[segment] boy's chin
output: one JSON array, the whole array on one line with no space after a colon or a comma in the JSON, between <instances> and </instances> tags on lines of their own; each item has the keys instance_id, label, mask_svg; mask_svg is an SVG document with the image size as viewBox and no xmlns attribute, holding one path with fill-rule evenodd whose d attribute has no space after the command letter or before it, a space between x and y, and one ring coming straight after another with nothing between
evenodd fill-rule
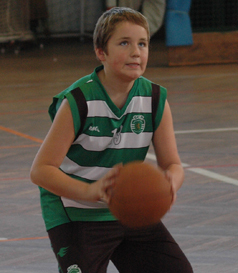
<instances>
[{"instance_id":1,"label":"boy's chin","mask_svg":"<svg viewBox=\"0 0 238 273\"><path fill-rule=\"evenodd\" d=\"M125 76L126 76L132 80L135 80L144 74L144 71L140 70L134 70L136 71L130 70L128 71L126 71Z\"/></svg>"},{"instance_id":2,"label":"boy's chin","mask_svg":"<svg viewBox=\"0 0 238 273\"><path fill-rule=\"evenodd\" d=\"M133 73L135 74L131 73L131 75L128 75L128 78L132 79L130 80L135 80L142 76L144 74L142 73Z\"/></svg>"}]
</instances>

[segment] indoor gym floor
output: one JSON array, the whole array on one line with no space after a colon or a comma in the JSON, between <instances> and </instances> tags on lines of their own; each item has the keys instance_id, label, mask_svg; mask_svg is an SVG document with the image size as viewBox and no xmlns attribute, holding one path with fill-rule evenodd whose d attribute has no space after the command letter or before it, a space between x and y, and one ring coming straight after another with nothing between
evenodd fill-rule
<instances>
[{"instance_id":1,"label":"indoor gym floor","mask_svg":"<svg viewBox=\"0 0 238 273\"><path fill-rule=\"evenodd\" d=\"M186 179L178 194L177 202L163 220L188 257L196 273L233 273L238 272L238 109L238 69L237 64L193 66L187 67L164 67L164 49L157 47L155 42L145 76L151 80L168 88L168 98L173 114L175 131L179 152L185 168ZM41 214L38 188L29 181L29 170L33 159L51 124L47 111L53 95L62 90L80 77L92 72L93 68L99 64L95 58L90 41L85 43L73 42L45 45L45 49L33 48L25 48L16 56L10 49L0 57L0 170L0 273L57 273L56 261L48 240ZM155 157L151 148L148 155L148 160L155 165ZM111 263L107 272L113 273L117 272ZM155 60L160 63L156 67Z\"/></svg>"}]
</instances>

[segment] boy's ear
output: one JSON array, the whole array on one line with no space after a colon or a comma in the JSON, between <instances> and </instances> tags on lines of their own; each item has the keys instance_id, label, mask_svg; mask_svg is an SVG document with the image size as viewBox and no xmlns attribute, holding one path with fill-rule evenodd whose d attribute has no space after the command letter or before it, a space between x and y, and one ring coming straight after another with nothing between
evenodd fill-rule
<instances>
[{"instance_id":1,"label":"boy's ear","mask_svg":"<svg viewBox=\"0 0 238 273\"><path fill-rule=\"evenodd\" d=\"M101 60L101 62L105 60L105 51L104 53L103 49L99 48L96 48L95 51L97 57L100 62Z\"/></svg>"}]
</instances>

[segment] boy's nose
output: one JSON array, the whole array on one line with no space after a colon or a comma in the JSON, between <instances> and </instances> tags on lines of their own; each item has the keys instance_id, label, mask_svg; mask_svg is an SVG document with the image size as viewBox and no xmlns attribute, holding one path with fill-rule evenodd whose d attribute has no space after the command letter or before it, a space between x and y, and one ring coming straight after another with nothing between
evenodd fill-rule
<instances>
[{"instance_id":1,"label":"boy's nose","mask_svg":"<svg viewBox=\"0 0 238 273\"><path fill-rule=\"evenodd\" d=\"M131 55L134 57L139 57L140 55L140 50L138 46L139 45L133 45L131 51Z\"/></svg>"}]
</instances>

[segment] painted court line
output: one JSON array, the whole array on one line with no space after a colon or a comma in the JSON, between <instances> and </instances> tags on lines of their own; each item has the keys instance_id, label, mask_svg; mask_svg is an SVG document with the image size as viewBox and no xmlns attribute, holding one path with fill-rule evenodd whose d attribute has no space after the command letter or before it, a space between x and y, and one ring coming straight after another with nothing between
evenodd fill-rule
<instances>
[{"instance_id":1,"label":"painted court line","mask_svg":"<svg viewBox=\"0 0 238 273\"><path fill-rule=\"evenodd\" d=\"M42 143L43 142L42 140L28 135L17 131L11 129L6 127L0 126L0 130L7 132L7 133L11 133L11 134L19 136L33 141L38 143Z\"/></svg>"},{"instance_id":2,"label":"painted court line","mask_svg":"<svg viewBox=\"0 0 238 273\"><path fill-rule=\"evenodd\" d=\"M10 149L25 148L38 147L41 145L39 144L33 144L29 145L23 145L9 146L0 146L0 149Z\"/></svg>"},{"instance_id":3,"label":"painted court line","mask_svg":"<svg viewBox=\"0 0 238 273\"><path fill-rule=\"evenodd\" d=\"M21 238L15 238L11 239L5 238L0 238L0 241L3 242L18 241L34 240L48 239L48 236L44 236L42 237L37 237Z\"/></svg>"},{"instance_id":4,"label":"painted court line","mask_svg":"<svg viewBox=\"0 0 238 273\"><path fill-rule=\"evenodd\" d=\"M216 78L232 76L236 76L238 74L236 73L221 73L219 74L205 74L191 75L187 75L171 76L166 76L160 77L160 80L165 80L180 79L178 80L184 79L188 79L205 78ZM151 81L156 80L159 78L157 77L150 77Z\"/></svg>"},{"instance_id":5,"label":"painted court line","mask_svg":"<svg viewBox=\"0 0 238 273\"><path fill-rule=\"evenodd\" d=\"M207 177L223 182L230 184L232 184L236 186L238 186L238 180L236 179L231 178L223 175L218 174L214 172L200 168L188 168L188 170L195 173L200 174Z\"/></svg>"},{"instance_id":6,"label":"painted court line","mask_svg":"<svg viewBox=\"0 0 238 273\"><path fill-rule=\"evenodd\" d=\"M216 173L202 168L197 168L189 167L191 166L185 163L182 163L183 167L187 168L186 169L186 170L202 175L219 181L230 184L237 186L238 186L238 180L222 175ZM156 157L154 154L148 153L146 157L147 158L151 160L156 161Z\"/></svg>"},{"instance_id":7,"label":"painted court line","mask_svg":"<svg viewBox=\"0 0 238 273\"><path fill-rule=\"evenodd\" d=\"M223 132L234 131L238 131L238 127L233 127L235 128L220 128L208 129L192 130L187 130L175 131L175 134L185 134L198 133L202 133L217 132Z\"/></svg>"}]
</instances>

